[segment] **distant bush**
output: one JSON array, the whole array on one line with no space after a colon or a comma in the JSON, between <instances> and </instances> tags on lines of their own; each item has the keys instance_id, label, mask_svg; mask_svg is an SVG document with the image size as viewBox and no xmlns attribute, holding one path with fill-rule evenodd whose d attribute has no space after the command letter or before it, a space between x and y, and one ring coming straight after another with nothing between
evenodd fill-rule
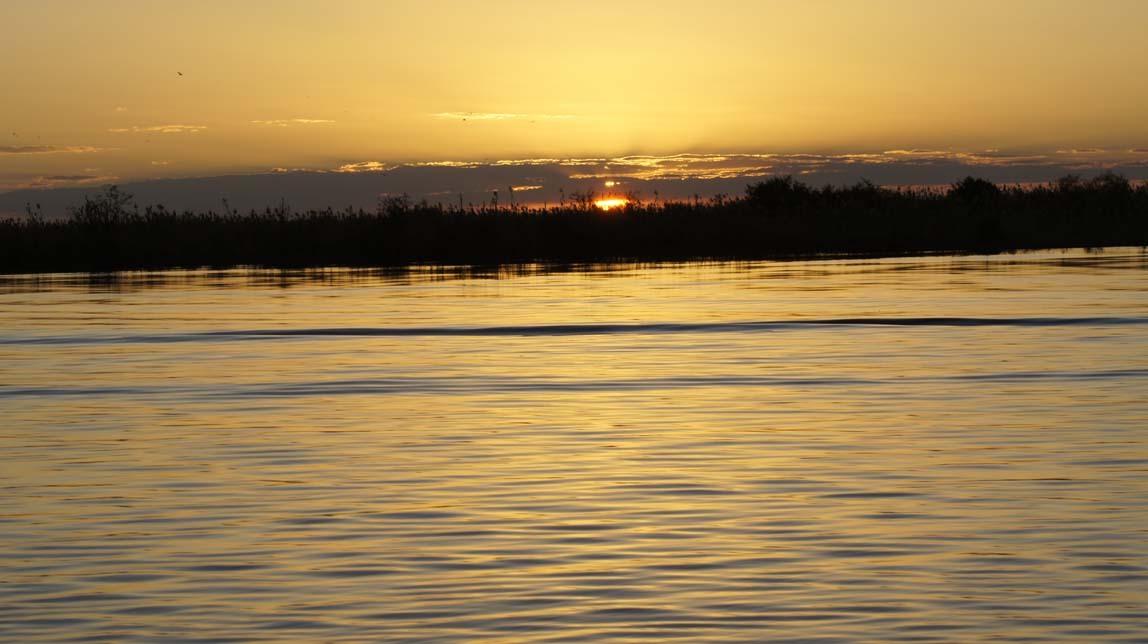
<instances>
[{"instance_id":1,"label":"distant bush","mask_svg":"<svg viewBox=\"0 0 1148 644\"><path fill-rule=\"evenodd\" d=\"M795 208L810 201L814 193L813 189L789 176L774 177L746 187L746 197L750 205L760 208L768 212Z\"/></svg>"},{"instance_id":2,"label":"distant bush","mask_svg":"<svg viewBox=\"0 0 1148 644\"><path fill-rule=\"evenodd\" d=\"M93 198L84 195L84 205L69 210L72 221L82 226L104 226L124 222L132 216L138 214L138 208L129 211L129 206L133 205L133 197L129 194L122 192L115 184L105 188L103 193Z\"/></svg>"},{"instance_id":3,"label":"distant bush","mask_svg":"<svg viewBox=\"0 0 1148 644\"><path fill-rule=\"evenodd\" d=\"M976 208L980 208L990 206L998 202L1004 192L997 186L986 180L970 176L952 185L948 196L958 202Z\"/></svg>"},{"instance_id":4,"label":"distant bush","mask_svg":"<svg viewBox=\"0 0 1148 644\"><path fill-rule=\"evenodd\" d=\"M1132 188L1128 179L1120 175L1108 171L1099 175L1091 180L1088 185L1092 190L1111 195L1114 194L1126 195L1132 193Z\"/></svg>"}]
</instances>

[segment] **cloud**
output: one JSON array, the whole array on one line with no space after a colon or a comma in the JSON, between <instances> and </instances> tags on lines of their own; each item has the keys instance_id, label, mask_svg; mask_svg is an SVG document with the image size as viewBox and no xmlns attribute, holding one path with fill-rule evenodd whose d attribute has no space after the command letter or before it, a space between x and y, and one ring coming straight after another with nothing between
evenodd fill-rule
<instances>
[{"instance_id":1,"label":"cloud","mask_svg":"<svg viewBox=\"0 0 1148 644\"><path fill-rule=\"evenodd\" d=\"M914 157L919 156L923 156L927 157L934 156L940 156L950 154L944 151L928 149L894 149L885 151L881 154L888 156L910 156Z\"/></svg>"},{"instance_id":2,"label":"cloud","mask_svg":"<svg viewBox=\"0 0 1148 644\"><path fill-rule=\"evenodd\" d=\"M54 188L78 186L106 183L116 180L119 177L104 175L76 174L78 175L57 175L37 177L24 186L32 188Z\"/></svg>"},{"instance_id":3,"label":"cloud","mask_svg":"<svg viewBox=\"0 0 1148 644\"><path fill-rule=\"evenodd\" d=\"M150 162L150 165L155 166L166 166L171 164L171 162L166 160L155 160Z\"/></svg>"},{"instance_id":4,"label":"cloud","mask_svg":"<svg viewBox=\"0 0 1148 644\"><path fill-rule=\"evenodd\" d=\"M570 169L570 179L608 179L615 180L619 178L646 179L710 179L760 176L770 173L776 165L777 154L695 154L691 153L665 156L639 155L611 158L568 159L560 162L561 166ZM795 154L794 163L805 161Z\"/></svg>"},{"instance_id":5,"label":"cloud","mask_svg":"<svg viewBox=\"0 0 1148 644\"><path fill-rule=\"evenodd\" d=\"M446 120L453 120L464 121L473 120L478 121L533 120L558 120L574 118L573 115L561 114L527 114L480 112L443 112L432 114L433 117Z\"/></svg>"},{"instance_id":6,"label":"cloud","mask_svg":"<svg viewBox=\"0 0 1148 644\"><path fill-rule=\"evenodd\" d=\"M118 106L114 108L114 111L118 113L126 112L129 108L122 106Z\"/></svg>"},{"instance_id":7,"label":"cloud","mask_svg":"<svg viewBox=\"0 0 1148 644\"><path fill-rule=\"evenodd\" d=\"M909 176L949 173L956 167L963 167L966 174L986 171L990 169L1052 167L1065 164L1065 159L1051 154L1015 154L992 150L981 152L965 152L919 149L834 154L718 153L687 153L672 155L632 155L619 157L502 159L486 162L444 160L406 163L399 165L374 160L346 163L336 168L334 172L365 172L391 170L399 168L477 170L488 168L550 168L573 180L674 180L678 181L750 178L781 174L823 175L830 180L834 177L891 176L902 170Z\"/></svg>"},{"instance_id":8,"label":"cloud","mask_svg":"<svg viewBox=\"0 0 1148 644\"><path fill-rule=\"evenodd\" d=\"M814 185L829 183L840 185L868 179L882 185L946 185L965 176L972 175L1003 182L1037 182L1050 180L1076 169L1074 159L1050 153L1015 153L998 150L987 150L976 152L923 149L895 149L886 151L831 154L727 153L690 153L671 155L634 155L618 157L505 159L487 162L451 161L418 162L392 167L390 174L400 181L414 172L447 171L467 173L471 176L494 176L495 172L522 173L515 176L515 184L543 185L539 192L554 192L561 182L616 190L618 184L627 183L627 188L652 190L656 184L663 195L675 193L689 185L700 192L744 189L745 184L766 176L790 175L799 176ZM1125 156L1102 160L1109 166L1140 174L1132 160ZM1089 156L1092 166L1101 159ZM531 178L535 175L549 177L545 180ZM488 185L508 185L502 181Z\"/></svg>"},{"instance_id":9,"label":"cloud","mask_svg":"<svg viewBox=\"0 0 1148 644\"><path fill-rule=\"evenodd\" d=\"M267 171L274 174L297 173L325 174L332 171L323 169L319 169L304 167L289 167L280 166L271 168Z\"/></svg>"},{"instance_id":10,"label":"cloud","mask_svg":"<svg viewBox=\"0 0 1148 644\"><path fill-rule=\"evenodd\" d=\"M455 168L475 168L484 165L478 162L456 161L434 161L430 162L421 162L409 164L415 167L432 167Z\"/></svg>"},{"instance_id":11,"label":"cloud","mask_svg":"<svg viewBox=\"0 0 1148 644\"><path fill-rule=\"evenodd\" d=\"M107 131L115 133L161 133L166 134L189 133L197 133L208 128L206 126L198 125L174 124L164 124L166 125L144 126L134 126L122 128L111 128Z\"/></svg>"},{"instance_id":12,"label":"cloud","mask_svg":"<svg viewBox=\"0 0 1148 644\"><path fill-rule=\"evenodd\" d=\"M44 178L21 172L0 176L0 190L33 187L41 189L33 196L26 192L0 193L0 213L20 213L29 199L44 203L45 212L62 212L82 199L83 190L107 183L119 183L142 204L162 203L180 210L206 210L217 208L222 195L238 210L259 209L285 201L296 209L343 207L374 209L381 193L452 204L489 203L492 190L514 186L516 204L556 204L573 193L594 191L600 195L634 193L643 199L688 200L696 194L706 198L717 194L740 195L748 185L770 176L792 175L813 186L849 185L865 179L882 186L947 186L969 175L1007 184L1038 184L1072 173L1090 177L1108 169L1135 181L1148 180L1148 158L1122 149L1108 155L1080 156L994 150L968 151L907 149L830 154L728 153L695 153L671 155L635 155L616 157L502 159L483 162L459 160L424 161L401 164L392 161L346 159L326 169L287 167L258 174L157 180L124 184L95 170Z\"/></svg>"},{"instance_id":13,"label":"cloud","mask_svg":"<svg viewBox=\"0 0 1148 644\"><path fill-rule=\"evenodd\" d=\"M1072 149L1060 149L1056 150L1056 154L1066 154L1070 155L1083 154L1102 154L1108 151L1100 148L1074 148Z\"/></svg>"},{"instance_id":14,"label":"cloud","mask_svg":"<svg viewBox=\"0 0 1148 644\"><path fill-rule=\"evenodd\" d=\"M60 146L37 145L33 146L0 146L0 155L35 154L81 154L97 152L102 150L102 148L87 146Z\"/></svg>"},{"instance_id":15,"label":"cloud","mask_svg":"<svg viewBox=\"0 0 1148 644\"><path fill-rule=\"evenodd\" d=\"M256 125L282 127L287 127L295 125L315 125L332 124L336 121L325 119L316 119L294 118L292 119L256 120L249 121L250 123Z\"/></svg>"},{"instance_id":16,"label":"cloud","mask_svg":"<svg viewBox=\"0 0 1148 644\"><path fill-rule=\"evenodd\" d=\"M361 161L363 162L350 163L344 164L335 169L335 172L342 173L379 172L385 171L394 167L381 162L375 161Z\"/></svg>"}]
</instances>

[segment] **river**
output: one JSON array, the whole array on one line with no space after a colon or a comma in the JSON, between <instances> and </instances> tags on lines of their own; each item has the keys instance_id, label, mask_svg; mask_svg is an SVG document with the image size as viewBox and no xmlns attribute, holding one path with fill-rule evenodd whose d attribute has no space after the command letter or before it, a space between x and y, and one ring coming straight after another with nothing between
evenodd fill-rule
<instances>
[{"instance_id":1,"label":"river","mask_svg":"<svg viewBox=\"0 0 1148 644\"><path fill-rule=\"evenodd\" d=\"M1144 642L1148 629L1148 253L1128 248L989 256L604 266L558 271L534 267L497 271L202 271L93 276L0 277L0 638L14 642L762 642Z\"/></svg>"}]
</instances>

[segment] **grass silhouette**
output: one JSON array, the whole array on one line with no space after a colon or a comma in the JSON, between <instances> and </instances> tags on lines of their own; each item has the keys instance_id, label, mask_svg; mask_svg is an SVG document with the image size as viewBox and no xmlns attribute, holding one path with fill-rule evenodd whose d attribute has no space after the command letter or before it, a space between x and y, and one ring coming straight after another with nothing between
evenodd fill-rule
<instances>
[{"instance_id":1,"label":"grass silhouette","mask_svg":"<svg viewBox=\"0 0 1148 644\"><path fill-rule=\"evenodd\" d=\"M375 211L331 209L293 213L286 203L263 211L175 212L158 205L141 208L115 186L71 211L67 220L47 220L30 207L27 217L0 221L0 273L101 271L246 266L281 268L336 266L479 265L711 259L754 259L842 254L890 255L929 252L994 252L1025 249L1148 245L1148 186L1134 187L1120 175L1104 174L1088 181L1072 175L1034 188L1003 187L971 176L945 189L890 190L865 181L848 187L814 188L788 177L776 177L748 186L742 198L716 197L707 201L632 203L608 212L597 210L588 195L572 195L556 208L532 208L515 205L468 207L413 203L405 197L382 199Z\"/></svg>"}]
</instances>

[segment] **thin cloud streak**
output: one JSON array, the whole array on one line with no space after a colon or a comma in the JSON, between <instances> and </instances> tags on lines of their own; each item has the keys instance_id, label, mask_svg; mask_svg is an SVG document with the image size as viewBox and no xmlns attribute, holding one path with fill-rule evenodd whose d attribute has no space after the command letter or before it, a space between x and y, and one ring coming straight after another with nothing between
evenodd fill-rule
<instances>
[{"instance_id":1,"label":"thin cloud streak","mask_svg":"<svg viewBox=\"0 0 1148 644\"><path fill-rule=\"evenodd\" d=\"M394 167L393 165L389 165L378 161L364 161L344 164L335 169L334 172L341 173L378 172L383 172Z\"/></svg>"},{"instance_id":2,"label":"thin cloud streak","mask_svg":"<svg viewBox=\"0 0 1148 644\"><path fill-rule=\"evenodd\" d=\"M163 124L165 125L145 126L134 126L122 128L111 128L107 131L114 133L160 133L164 134L197 133L207 129L207 126L197 125L175 124Z\"/></svg>"},{"instance_id":3,"label":"thin cloud streak","mask_svg":"<svg viewBox=\"0 0 1148 644\"><path fill-rule=\"evenodd\" d=\"M36 145L34 146L0 146L0 155L43 154L85 154L97 152L105 149L91 146L62 146Z\"/></svg>"},{"instance_id":4,"label":"thin cloud streak","mask_svg":"<svg viewBox=\"0 0 1148 644\"><path fill-rule=\"evenodd\" d=\"M54 175L37 177L28 182L27 187L37 189L46 189L77 186L102 185L115 181L118 177L110 175Z\"/></svg>"},{"instance_id":5,"label":"thin cloud streak","mask_svg":"<svg viewBox=\"0 0 1148 644\"><path fill-rule=\"evenodd\" d=\"M253 120L249 123L256 125L279 127L288 127L298 125L323 125L335 123L335 120L323 119L293 118L290 119Z\"/></svg>"},{"instance_id":6,"label":"thin cloud streak","mask_svg":"<svg viewBox=\"0 0 1148 644\"><path fill-rule=\"evenodd\" d=\"M1055 151L1058 154L1070 154L1074 155L1079 154L1085 154L1090 155L1099 154L1103 154L1108 151L1100 148L1073 148L1071 149L1064 149Z\"/></svg>"},{"instance_id":7,"label":"thin cloud streak","mask_svg":"<svg viewBox=\"0 0 1148 644\"><path fill-rule=\"evenodd\" d=\"M432 116L439 119L465 121L473 120L478 121L530 120L561 120L574 118L573 115L563 114L528 114L506 113L476 112L444 112L432 114Z\"/></svg>"}]
</instances>

